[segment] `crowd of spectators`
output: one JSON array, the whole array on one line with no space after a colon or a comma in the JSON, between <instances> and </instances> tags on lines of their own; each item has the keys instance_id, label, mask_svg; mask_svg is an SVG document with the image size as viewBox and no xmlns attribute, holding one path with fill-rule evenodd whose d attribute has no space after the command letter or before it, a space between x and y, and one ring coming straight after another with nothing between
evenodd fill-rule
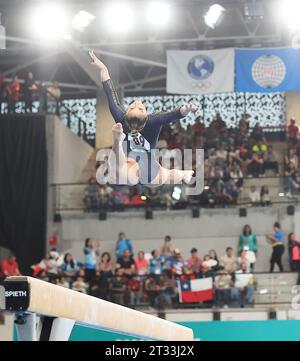
<instances>
[{"instance_id":1,"label":"crowd of spectators","mask_svg":"<svg viewBox=\"0 0 300 361\"><path fill-rule=\"evenodd\" d=\"M299 162L300 152L300 138L299 129L296 123L295 118L292 118L288 127L287 128L287 139L288 147L286 153L284 157L284 190L288 196L292 196L294 194L299 194L300 186L300 166Z\"/></svg>"},{"instance_id":2,"label":"crowd of spectators","mask_svg":"<svg viewBox=\"0 0 300 361\"><path fill-rule=\"evenodd\" d=\"M61 92L58 81L54 81L51 83L34 79L33 71L27 70L25 79L21 82L18 75L13 75L10 81L6 81L4 75L0 72L0 113L2 108L2 103L7 103L7 113L16 113L16 104L20 101L24 101L24 109L25 113L32 113L33 109L33 101L39 101L39 112L44 112L52 108L54 113L58 113L58 103L61 97Z\"/></svg>"},{"instance_id":3,"label":"crowd of spectators","mask_svg":"<svg viewBox=\"0 0 300 361\"><path fill-rule=\"evenodd\" d=\"M198 279L211 277L213 280L214 298L212 302L203 302L205 307L211 306L224 307L237 305L241 306L254 304L255 278L254 272L258 245L257 238L250 225L245 225L241 233L236 250L228 246L220 258L214 249L209 250L206 254L200 255L196 247L192 247L189 258L184 258L180 249L173 246L171 237L167 234L161 247L149 253L142 250L135 253L132 243L126 236L124 232L120 232L116 243L114 256L107 252L101 252L101 242L87 238L84 243L82 260L77 260L69 253L59 254L56 249L50 250L45 258L38 263L32 266L32 276L90 295L131 307L150 306L158 308L171 307L179 307L178 281ZM284 234L279 223L275 221L272 234L266 235L266 240L271 244L272 252L270 263L270 272L274 271L276 264L279 271L283 273L282 257L285 250L285 243ZM289 254L290 270L294 272L300 272L300 243L293 232L288 235L287 249ZM0 277L12 276L21 274L14 255L9 255L7 259L3 260L0 267Z\"/></svg>"}]
</instances>

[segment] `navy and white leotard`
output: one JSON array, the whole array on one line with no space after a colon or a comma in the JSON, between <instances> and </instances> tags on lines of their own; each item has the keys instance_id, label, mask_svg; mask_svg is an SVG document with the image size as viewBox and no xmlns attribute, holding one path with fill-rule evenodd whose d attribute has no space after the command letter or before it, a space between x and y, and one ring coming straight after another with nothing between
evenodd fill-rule
<instances>
[{"instance_id":1,"label":"navy and white leotard","mask_svg":"<svg viewBox=\"0 0 300 361\"><path fill-rule=\"evenodd\" d=\"M145 184L150 183L157 175L159 171L160 165L158 161L151 150L151 149L155 149L162 126L169 123L180 119L184 117L181 113L179 108L172 111L168 112L150 114L143 129L139 132L145 140L147 144L139 153L139 149L134 149L135 160L138 162L141 174L140 179L140 183ZM103 83L103 88L107 97L110 111L116 123L121 123L123 128L124 133L126 136L123 143L124 152L127 157L132 150L132 141L129 139L130 135L130 131L125 120L126 111L120 102L118 96L111 79L109 79ZM141 161L146 154L149 161L145 162Z\"/></svg>"}]
</instances>

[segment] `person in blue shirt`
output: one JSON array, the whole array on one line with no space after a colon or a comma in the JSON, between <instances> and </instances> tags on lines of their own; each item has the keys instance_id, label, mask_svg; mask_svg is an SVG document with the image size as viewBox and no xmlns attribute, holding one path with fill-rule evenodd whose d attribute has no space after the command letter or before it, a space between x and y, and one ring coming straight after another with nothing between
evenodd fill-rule
<instances>
[{"instance_id":1,"label":"person in blue shirt","mask_svg":"<svg viewBox=\"0 0 300 361\"><path fill-rule=\"evenodd\" d=\"M160 255L160 252L157 250L153 250L151 253L152 257L149 261L149 270L150 274L159 275L161 275L163 270L163 267L165 260L164 256Z\"/></svg>"},{"instance_id":2,"label":"person in blue shirt","mask_svg":"<svg viewBox=\"0 0 300 361\"><path fill-rule=\"evenodd\" d=\"M83 264L77 260L73 258L71 254L70 253L66 253L64 257L64 261L60 268L64 277L66 277L66 281L70 283L71 284L78 272L81 266L82 268L83 266Z\"/></svg>"},{"instance_id":3,"label":"person in blue shirt","mask_svg":"<svg viewBox=\"0 0 300 361\"><path fill-rule=\"evenodd\" d=\"M125 234L124 232L120 232L118 236L118 239L116 245L116 253L117 263L123 257L124 253L124 251L128 250L130 252L130 256L133 257L134 253L133 252L133 248L130 240L126 238Z\"/></svg>"},{"instance_id":4,"label":"person in blue shirt","mask_svg":"<svg viewBox=\"0 0 300 361\"><path fill-rule=\"evenodd\" d=\"M154 153L161 129L161 127L186 116L191 111L196 114L197 108L194 104L187 104L169 112L153 114L147 114L146 109L142 102L138 100L133 101L127 110L124 109L120 102L107 68L96 56L91 50L89 53L93 64L99 68L103 88L108 100L110 111L116 123L112 128L114 141L111 155L108 160L108 164L110 172L108 182L112 184L125 184L134 185L138 183L159 185L164 184L190 183L194 172L193 170L166 169L160 165ZM97 172L97 179L99 183L103 182L104 171L100 165Z\"/></svg>"},{"instance_id":5,"label":"person in blue shirt","mask_svg":"<svg viewBox=\"0 0 300 361\"><path fill-rule=\"evenodd\" d=\"M270 261L270 272L273 273L275 264L277 264L279 268L280 272L283 272L282 257L285 248L284 247L284 235L279 223L275 222L273 226L273 231L274 231L272 235L266 235L267 242L268 241L271 245L273 250L272 255Z\"/></svg>"},{"instance_id":6,"label":"person in blue shirt","mask_svg":"<svg viewBox=\"0 0 300 361\"><path fill-rule=\"evenodd\" d=\"M86 282L91 282L95 278L96 274L97 263L99 254L99 243L95 246L93 241L89 238L88 237L85 241L85 245L83 249L84 256L85 260L84 259L85 276Z\"/></svg>"}]
</instances>

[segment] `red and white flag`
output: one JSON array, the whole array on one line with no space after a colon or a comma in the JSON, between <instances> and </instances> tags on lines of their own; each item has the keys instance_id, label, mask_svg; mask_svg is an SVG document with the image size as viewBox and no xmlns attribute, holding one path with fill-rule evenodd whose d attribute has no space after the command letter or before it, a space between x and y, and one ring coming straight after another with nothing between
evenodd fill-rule
<instances>
[{"instance_id":1,"label":"red and white flag","mask_svg":"<svg viewBox=\"0 0 300 361\"><path fill-rule=\"evenodd\" d=\"M213 299L213 278L203 278L205 279L186 280L182 281L178 281L179 299L180 303L190 303L206 301Z\"/></svg>"}]
</instances>

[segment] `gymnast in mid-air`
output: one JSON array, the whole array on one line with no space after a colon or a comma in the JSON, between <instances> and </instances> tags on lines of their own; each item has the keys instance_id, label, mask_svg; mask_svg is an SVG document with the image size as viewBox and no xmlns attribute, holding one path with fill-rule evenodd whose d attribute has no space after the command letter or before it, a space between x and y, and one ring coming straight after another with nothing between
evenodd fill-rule
<instances>
[{"instance_id":1,"label":"gymnast in mid-air","mask_svg":"<svg viewBox=\"0 0 300 361\"><path fill-rule=\"evenodd\" d=\"M148 114L142 102L138 100L132 102L127 110L124 109L120 102L107 68L97 57L92 50L89 53L92 64L99 68L102 85L108 100L110 111L116 123L112 128L114 142L112 149L114 153L114 161L111 155L108 159L109 174L116 174L115 178L109 177L108 183L113 184L120 184L116 179L126 179L125 184L132 185L140 183L147 185L178 184L183 182L189 184L193 175L193 170L167 169L160 165L153 151L156 146L162 126L185 117L191 111L195 113L198 108L192 104L187 104L169 112ZM103 179L101 174L97 174L97 179ZM100 167L96 173L100 172Z\"/></svg>"}]
</instances>

